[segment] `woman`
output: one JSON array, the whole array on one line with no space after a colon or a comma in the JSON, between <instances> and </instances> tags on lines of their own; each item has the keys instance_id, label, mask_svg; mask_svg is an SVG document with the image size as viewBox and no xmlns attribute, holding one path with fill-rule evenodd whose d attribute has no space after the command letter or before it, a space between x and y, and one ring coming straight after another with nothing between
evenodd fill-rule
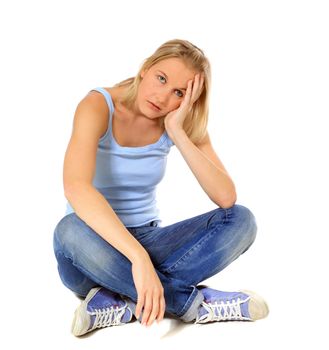
<instances>
[{"instance_id":1,"label":"woman","mask_svg":"<svg viewBox=\"0 0 329 350\"><path fill-rule=\"evenodd\" d=\"M98 88L89 92L78 105L74 118L73 130L64 159L64 191L68 201L66 214L56 226L54 234L54 249L61 279L65 286L85 299L76 311L72 326L73 335L79 336L97 328L127 323L135 316L144 325L150 326L156 319L159 323L166 312L186 322L205 323L224 320L256 320L268 315L268 308L264 300L253 292L223 292L198 284L219 272L249 248L255 238L257 228L254 216L246 207L236 204L236 193L234 183L212 147L207 129L210 80L210 65L202 50L185 40L170 40L162 45L144 62L137 75L110 88ZM164 176L168 152L173 145L177 147L203 189L218 207L212 211L163 227L156 204L155 194L156 186Z\"/></svg>"}]
</instances>

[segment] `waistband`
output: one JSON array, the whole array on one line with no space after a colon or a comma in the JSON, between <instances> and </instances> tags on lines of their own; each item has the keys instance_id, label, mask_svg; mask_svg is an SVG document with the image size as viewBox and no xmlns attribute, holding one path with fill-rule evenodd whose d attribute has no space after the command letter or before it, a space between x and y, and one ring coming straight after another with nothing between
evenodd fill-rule
<instances>
[{"instance_id":1,"label":"waistband","mask_svg":"<svg viewBox=\"0 0 329 350\"><path fill-rule=\"evenodd\" d=\"M147 226L158 226L158 224L157 220L152 220L154 221L149 222L146 224L144 225Z\"/></svg>"},{"instance_id":2,"label":"waistband","mask_svg":"<svg viewBox=\"0 0 329 350\"><path fill-rule=\"evenodd\" d=\"M158 226L158 222L159 221L155 220L153 221L152 221L148 223L147 223L144 225L142 226L156 226L154 227Z\"/></svg>"},{"instance_id":3,"label":"waistband","mask_svg":"<svg viewBox=\"0 0 329 350\"><path fill-rule=\"evenodd\" d=\"M160 220L153 220L153 221L146 223L141 226L133 227L127 227L130 229L134 229L138 230L136 229L143 227L147 227L151 226L154 227L158 227L160 222L162 221Z\"/></svg>"}]
</instances>

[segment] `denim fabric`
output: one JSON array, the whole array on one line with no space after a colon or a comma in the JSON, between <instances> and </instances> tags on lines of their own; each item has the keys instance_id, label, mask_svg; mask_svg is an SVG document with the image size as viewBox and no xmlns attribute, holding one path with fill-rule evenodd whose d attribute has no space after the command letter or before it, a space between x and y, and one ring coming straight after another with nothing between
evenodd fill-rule
<instances>
[{"instance_id":1,"label":"denim fabric","mask_svg":"<svg viewBox=\"0 0 329 350\"><path fill-rule=\"evenodd\" d=\"M149 254L158 275L163 285L166 304L166 312L186 322L192 321L196 316L197 310L204 298L197 285L201 282L217 274L248 249L255 239L257 228L255 217L249 209L241 205L236 204L230 208L218 208L191 218L163 227L159 227L157 222L139 227L127 228L132 235L140 242ZM137 294L134 284L131 269L131 263L126 257L104 240L73 212L63 217L56 226L54 233L54 250L58 263L58 269L60 277L64 285L80 296L86 296L90 289L99 285L127 297L136 302Z\"/></svg>"}]
</instances>

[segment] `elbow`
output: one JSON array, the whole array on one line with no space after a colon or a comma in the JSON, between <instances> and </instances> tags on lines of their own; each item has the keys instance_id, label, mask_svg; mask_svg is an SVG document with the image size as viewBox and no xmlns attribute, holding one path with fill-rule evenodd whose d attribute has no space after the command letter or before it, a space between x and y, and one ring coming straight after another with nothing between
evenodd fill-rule
<instances>
[{"instance_id":1,"label":"elbow","mask_svg":"<svg viewBox=\"0 0 329 350\"><path fill-rule=\"evenodd\" d=\"M67 200L69 200L73 197L76 196L77 193L80 193L83 187L88 186L88 184L78 182L80 183L73 183L65 184L64 187L64 195Z\"/></svg>"},{"instance_id":2,"label":"elbow","mask_svg":"<svg viewBox=\"0 0 329 350\"><path fill-rule=\"evenodd\" d=\"M226 196L221 195L220 197L215 200L212 201L221 208L226 209L230 208L231 207L236 203L237 199L237 195L234 189L232 192L225 195Z\"/></svg>"},{"instance_id":3,"label":"elbow","mask_svg":"<svg viewBox=\"0 0 329 350\"><path fill-rule=\"evenodd\" d=\"M236 203L236 199L232 200L228 200L222 201L220 203L216 203L223 209L227 209L230 208Z\"/></svg>"},{"instance_id":4,"label":"elbow","mask_svg":"<svg viewBox=\"0 0 329 350\"><path fill-rule=\"evenodd\" d=\"M64 195L67 200L71 200L70 199L72 196L74 192L74 191L73 187L69 186L68 187L64 187Z\"/></svg>"},{"instance_id":5,"label":"elbow","mask_svg":"<svg viewBox=\"0 0 329 350\"><path fill-rule=\"evenodd\" d=\"M76 185L75 185L71 183L64 183L64 197L65 195L66 199L69 199L73 194L76 190Z\"/></svg>"}]
</instances>

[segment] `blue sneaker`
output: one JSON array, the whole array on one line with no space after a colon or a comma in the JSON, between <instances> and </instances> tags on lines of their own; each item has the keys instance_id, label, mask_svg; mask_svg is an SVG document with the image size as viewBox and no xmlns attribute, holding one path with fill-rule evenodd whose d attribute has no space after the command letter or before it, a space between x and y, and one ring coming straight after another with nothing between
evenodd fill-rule
<instances>
[{"instance_id":1,"label":"blue sneaker","mask_svg":"<svg viewBox=\"0 0 329 350\"><path fill-rule=\"evenodd\" d=\"M113 292L102 287L98 287L90 290L84 301L81 304L76 310L72 324L71 332L77 337L92 331L97 328L100 328L127 323L132 319L132 313L126 302L121 299L120 295Z\"/></svg>"},{"instance_id":2,"label":"blue sneaker","mask_svg":"<svg viewBox=\"0 0 329 350\"><path fill-rule=\"evenodd\" d=\"M268 306L264 300L254 292L244 290L236 292L224 292L202 286L198 286L205 298L198 310L198 312L195 323L206 323L216 321L254 321L266 317L269 312Z\"/></svg>"}]
</instances>

